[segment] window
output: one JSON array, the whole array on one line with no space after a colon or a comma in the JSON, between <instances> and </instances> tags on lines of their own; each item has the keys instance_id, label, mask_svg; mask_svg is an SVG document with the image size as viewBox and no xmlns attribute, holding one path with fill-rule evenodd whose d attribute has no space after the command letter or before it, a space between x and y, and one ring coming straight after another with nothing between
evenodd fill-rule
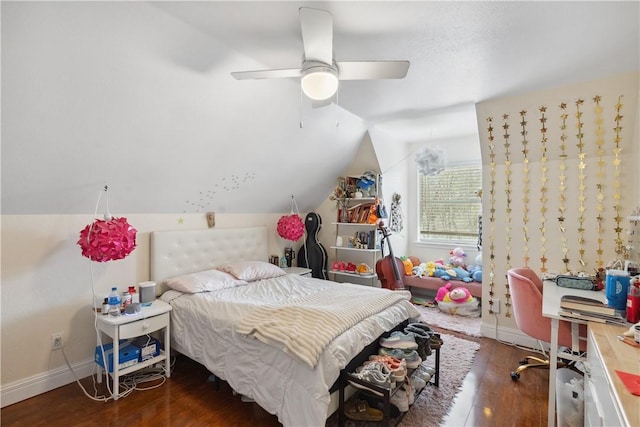
<instances>
[{"instance_id":1,"label":"window","mask_svg":"<svg viewBox=\"0 0 640 427\"><path fill-rule=\"evenodd\" d=\"M479 217L481 213L481 199L478 194L482 187L482 168L480 164L449 167L439 174L432 176L418 175L419 235L420 241L434 240L451 241L474 244L478 241L479 223Z\"/></svg>"}]
</instances>

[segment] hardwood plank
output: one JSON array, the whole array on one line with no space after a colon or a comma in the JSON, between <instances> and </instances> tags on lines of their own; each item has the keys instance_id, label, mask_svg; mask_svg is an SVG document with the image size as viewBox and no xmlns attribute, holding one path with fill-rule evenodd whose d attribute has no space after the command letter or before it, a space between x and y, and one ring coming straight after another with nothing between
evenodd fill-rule
<instances>
[{"instance_id":1,"label":"hardwood plank","mask_svg":"<svg viewBox=\"0 0 640 427\"><path fill-rule=\"evenodd\" d=\"M119 425L156 427L159 421L165 426L281 426L277 418L260 408L257 404L242 402L240 396L234 395L228 384L222 382L219 391L208 381L209 373L202 365L180 355L175 362L171 378L159 387L144 391L135 391L130 395L115 402L94 402L84 395L81 389L74 383L4 408L0 412L2 426L50 426L55 425L92 426ZM445 420L445 426L546 426L548 371L539 369L525 371L518 382L511 381L510 373L522 358L530 352L486 338L475 339L453 333L460 337L477 341L482 345L476 355L473 366L453 404L450 414ZM89 392L94 391L90 377L82 381ZM104 393L104 384L97 390Z\"/></svg>"}]
</instances>

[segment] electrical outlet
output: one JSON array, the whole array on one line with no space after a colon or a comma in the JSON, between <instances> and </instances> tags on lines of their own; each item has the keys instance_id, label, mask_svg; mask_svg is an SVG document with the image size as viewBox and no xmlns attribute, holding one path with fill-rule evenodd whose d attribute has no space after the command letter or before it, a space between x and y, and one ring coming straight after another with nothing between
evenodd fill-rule
<instances>
[{"instance_id":1,"label":"electrical outlet","mask_svg":"<svg viewBox=\"0 0 640 427\"><path fill-rule=\"evenodd\" d=\"M492 303L491 306L492 310L495 314L499 314L500 312L501 307L500 306L500 300L498 299L492 299Z\"/></svg>"},{"instance_id":2,"label":"electrical outlet","mask_svg":"<svg viewBox=\"0 0 640 427\"><path fill-rule=\"evenodd\" d=\"M57 350L63 348L63 335L62 331L57 333L53 333L51 336L51 351Z\"/></svg>"}]
</instances>

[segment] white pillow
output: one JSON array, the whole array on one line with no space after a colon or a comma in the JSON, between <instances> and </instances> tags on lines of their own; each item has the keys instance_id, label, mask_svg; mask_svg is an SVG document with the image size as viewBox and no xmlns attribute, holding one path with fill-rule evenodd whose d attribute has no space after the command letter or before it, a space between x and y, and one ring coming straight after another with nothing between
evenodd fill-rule
<instances>
[{"instance_id":1,"label":"white pillow","mask_svg":"<svg viewBox=\"0 0 640 427\"><path fill-rule=\"evenodd\" d=\"M172 289L178 291L185 293L194 293L207 292L239 286L248 285L246 281L237 279L231 275L216 269L208 270L175 277L166 280L165 284Z\"/></svg>"},{"instance_id":2,"label":"white pillow","mask_svg":"<svg viewBox=\"0 0 640 427\"><path fill-rule=\"evenodd\" d=\"M216 268L221 271L228 273L240 280L244 280L249 282L277 277L287 274L283 269L273 264L262 261L241 261L229 263Z\"/></svg>"}]
</instances>

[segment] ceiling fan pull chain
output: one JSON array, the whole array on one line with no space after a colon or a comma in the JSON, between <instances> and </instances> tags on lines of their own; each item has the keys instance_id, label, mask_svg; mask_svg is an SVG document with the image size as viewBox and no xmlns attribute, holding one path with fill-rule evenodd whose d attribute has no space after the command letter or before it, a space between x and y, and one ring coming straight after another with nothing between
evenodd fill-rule
<instances>
[{"instance_id":1,"label":"ceiling fan pull chain","mask_svg":"<svg viewBox=\"0 0 640 427\"><path fill-rule=\"evenodd\" d=\"M302 130L303 126L303 115L302 111L303 105L303 92L301 87L300 89L300 93L299 116L300 114L299 122L299 126Z\"/></svg>"},{"instance_id":2,"label":"ceiling fan pull chain","mask_svg":"<svg viewBox=\"0 0 640 427\"><path fill-rule=\"evenodd\" d=\"M339 90L340 92L339 86L336 92L336 106L339 106ZM339 127L339 115L337 120L336 118L336 128ZM337 113L340 110L336 108Z\"/></svg>"}]
</instances>

